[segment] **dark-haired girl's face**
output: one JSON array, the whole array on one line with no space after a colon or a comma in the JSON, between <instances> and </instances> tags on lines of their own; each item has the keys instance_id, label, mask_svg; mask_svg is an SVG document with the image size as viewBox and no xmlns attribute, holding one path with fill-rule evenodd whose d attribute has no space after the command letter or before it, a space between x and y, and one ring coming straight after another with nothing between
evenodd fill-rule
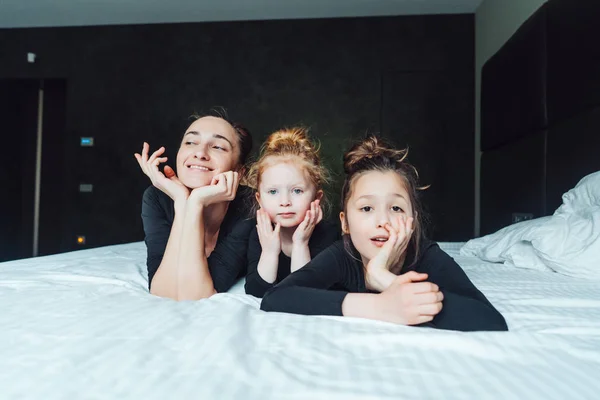
<instances>
[{"instance_id":1,"label":"dark-haired girl's face","mask_svg":"<svg viewBox=\"0 0 600 400\"><path fill-rule=\"evenodd\" d=\"M382 172L378 171L369 171L362 174L354 180L350 189L350 196L347 200L345 210L340 215L342 226L344 233L349 234L353 244L360 254L365 265L377 254L389 237L389 232L383 227L388 223L398 230L400 219L413 217L413 210L409 195L406 189L404 179L397 173L393 171Z\"/></svg>"},{"instance_id":2,"label":"dark-haired girl's face","mask_svg":"<svg viewBox=\"0 0 600 400\"><path fill-rule=\"evenodd\" d=\"M177 156L177 174L182 183L191 189L209 185L213 177L221 173L238 169L239 150L239 142L236 132L228 122L220 118L212 117L203 117L191 124L184 135Z\"/></svg>"}]
</instances>

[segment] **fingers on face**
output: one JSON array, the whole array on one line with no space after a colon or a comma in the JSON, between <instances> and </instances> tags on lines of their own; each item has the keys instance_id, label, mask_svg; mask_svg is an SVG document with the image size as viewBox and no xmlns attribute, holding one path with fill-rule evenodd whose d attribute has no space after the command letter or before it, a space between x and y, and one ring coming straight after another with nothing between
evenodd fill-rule
<instances>
[{"instance_id":1,"label":"fingers on face","mask_svg":"<svg viewBox=\"0 0 600 400\"><path fill-rule=\"evenodd\" d=\"M240 180L241 178L241 174L237 173L239 172L234 172L233 174L234 178L233 187L233 193L235 194L239 185Z\"/></svg>"},{"instance_id":2,"label":"fingers on face","mask_svg":"<svg viewBox=\"0 0 600 400\"><path fill-rule=\"evenodd\" d=\"M323 212L322 208L319 203L317 207L316 224L320 223L323 218Z\"/></svg>"},{"instance_id":3,"label":"fingers on face","mask_svg":"<svg viewBox=\"0 0 600 400\"><path fill-rule=\"evenodd\" d=\"M411 236L413 232L413 227L414 219L413 217L409 217L406 222L405 228L406 230L406 234L407 236Z\"/></svg>"},{"instance_id":4,"label":"fingers on face","mask_svg":"<svg viewBox=\"0 0 600 400\"><path fill-rule=\"evenodd\" d=\"M307 210L305 214L305 216L301 224L302 224L305 229L308 228L311 223L311 210Z\"/></svg>"},{"instance_id":5,"label":"fingers on face","mask_svg":"<svg viewBox=\"0 0 600 400\"><path fill-rule=\"evenodd\" d=\"M264 233L268 232L271 230L270 223L268 220L268 216L267 216L265 211L261 210L257 210L257 228Z\"/></svg>"},{"instance_id":6,"label":"fingers on face","mask_svg":"<svg viewBox=\"0 0 600 400\"><path fill-rule=\"evenodd\" d=\"M234 177L234 172L230 171L227 171L225 174L227 189L228 194L231 192L235 178Z\"/></svg>"},{"instance_id":7,"label":"fingers on face","mask_svg":"<svg viewBox=\"0 0 600 400\"><path fill-rule=\"evenodd\" d=\"M390 223L386 223L384 226L389 235L388 241L385 244L390 243L391 246L395 245L397 241L398 237L397 231L394 228Z\"/></svg>"}]
</instances>

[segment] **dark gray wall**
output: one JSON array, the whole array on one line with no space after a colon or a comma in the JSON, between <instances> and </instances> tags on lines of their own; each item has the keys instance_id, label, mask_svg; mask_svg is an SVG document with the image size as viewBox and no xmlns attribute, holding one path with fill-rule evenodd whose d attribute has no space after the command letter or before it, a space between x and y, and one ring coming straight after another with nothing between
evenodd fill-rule
<instances>
[{"instance_id":1,"label":"dark gray wall","mask_svg":"<svg viewBox=\"0 0 600 400\"><path fill-rule=\"evenodd\" d=\"M381 131L398 144L411 146L410 158L420 171L424 183L433 185L424 195L432 220L431 236L438 240L464 240L471 236L473 221L474 15L399 17L91 27L0 30L0 78L66 78L66 126L63 157L66 167L61 179L67 191L61 213L64 223L55 233L62 236L60 251L76 248L75 235L86 234L88 247L143 240L140 213L141 194L148 183L132 157L146 139L154 149L164 144L172 161L190 114L217 105L226 106L233 120L243 123L253 132L258 145L268 133L280 127L304 123L322 143L322 154L334 172L340 174L342 152L352 140L368 131ZM95 136L96 147L87 149L78 147L79 136ZM94 183L94 194L78 194L78 183ZM26 52L34 52L39 56L35 64L26 63ZM332 188L336 211L340 184L339 179Z\"/></svg>"}]
</instances>

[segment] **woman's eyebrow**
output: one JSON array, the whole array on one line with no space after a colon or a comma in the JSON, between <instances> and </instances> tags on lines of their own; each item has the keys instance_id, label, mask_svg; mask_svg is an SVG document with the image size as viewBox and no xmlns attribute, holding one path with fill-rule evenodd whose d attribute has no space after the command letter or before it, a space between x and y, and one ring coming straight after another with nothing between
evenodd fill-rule
<instances>
[{"instance_id":1,"label":"woman's eyebrow","mask_svg":"<svg viewBox=\"0 0 600 400\"><path fill-rule=\"evenodd\" d=\"M218 134L213 134L212 137L217 139L221 139L227 141L232 148L234 147L232 143L229 139L222 135Z\"/></svg>"},{"instance_id":2,"label":"woman's eyebrow","mask_svg":"<svg viewBox=\"0 0 600 400\"><path fill-rule=\"evenodd\" d=\"M229 139L224 136L219 134L213 133L212 136L213 138L220 139L227 141L232 148L234 147L232 143ZM187 131L184 136L191 134L191 135L200 136L200 133L197 131Z\"/></svg>"}]
</instances>

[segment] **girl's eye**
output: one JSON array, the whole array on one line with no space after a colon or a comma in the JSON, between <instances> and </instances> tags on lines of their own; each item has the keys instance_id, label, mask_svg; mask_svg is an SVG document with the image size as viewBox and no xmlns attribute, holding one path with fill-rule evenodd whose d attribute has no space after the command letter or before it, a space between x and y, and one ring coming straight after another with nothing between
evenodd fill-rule
<instances>
[{"instance_id":1,"label":"girl's eye","mask_svg":"<svg viewBox=\"0 0 600 400\"><path fill-rule=\"evenodd\" d=\"M303 193L303 190L298 188L294 189L293 188L293 193L299 195Z\"/></svg>"},{"instance_id":2,"label":"girl's eye","mask_svg":"<svg viewBox=\"0 0 600 400\"><path fill-rule=\"evenodd\" d=\"M401 207L397 206L393 206L392 209L395 212L403 212L403 209Z\"/></svg>"},{"instance_id":3,"label":"girl's eye","mask_svg":"<svg viewBox=\"0 0 600 400\"><path fill-rule=\"evenodd\" d=\"M215 146L217 145L213 146L213 148L223 151L227 150L226 149L220 146Z\"/></svg>"},{"instance_id":4,"label":"girl's eye","mask_svg":"<svg viewBox=\"0 0 600 400\"><path fill-rule=\"evenodd\" d=\"M365 207L361 207L360 210L364 212L369 212L373 209L372 208L371 206L363 206Z\"/></svg>"},{"instance_id":5,"label":"girl's eye","mask_svg":"<svg viewBox=\"0 0 600 400\"><path fill-rule=\"evenodd\" d=\"M271 189L266 192L271 195L275 195L277 192L277 190L275 189Z\"/></svg>"},{"instance_id":6,"label":"girl's eye","mask_svg":"<svg viewBox=\"0 0 600 400\"><path fill-rule=\"evenodd\" d=\"M184 143L186 144L184 145L189 145L187 146L195 144L194 142L188 141Z\"/></svg>"}]
</instances>

